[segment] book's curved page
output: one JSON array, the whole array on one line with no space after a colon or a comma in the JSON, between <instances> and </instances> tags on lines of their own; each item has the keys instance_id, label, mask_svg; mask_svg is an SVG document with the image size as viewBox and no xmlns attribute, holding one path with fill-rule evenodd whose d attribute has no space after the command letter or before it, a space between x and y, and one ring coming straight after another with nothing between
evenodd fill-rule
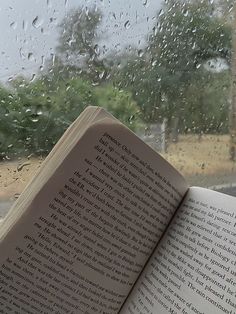
<instances>
[{"instance_id":1,"label":"book's curved page","mask_svg":"<svg viewBox=\"0 0 236 314\"><path fill-rule=\"evenodd\" d=\"M156 244L160 238L187 189L186 181L168 163L126 128L107 115L102 114L93 120L89 114L90 122L89 126L82 120L83 131L73 144L67 143L68 138L73 141L72 130L62 147L71 147L65 155L59 147L49 159L50 169L55 159L57 164L54 171L50 172L43 184L39 184L37 178L31 181L35 188L25 192L30 198L30 202L24 199L27 208L22 211L17 220L1 238L0 277L4 286L0 291L0 308L4 314L14 311L32 313L65 313L101 313L114 314L118 312ZM45 175L49 167L46 163L43 169ZM38 178L43 174L39 173Z\"/></svg>"},{"instance_id":2,"label":"book's curved page","mask_svg":"<svg viewBox=\"0 0 236 314\"><path fill-rule=\"evenodd\" d=\"M176 214L146 267L120 314L131 314L135 313L152 314L182 313L187 314L209 314L236 313L236 198L202 188L190 188L182 205L178 210Z\"/></svg>"},{"instance_id":3,"label":"book's curved page","mask_svg":"<svg viewBox=\"0 0 236 314\"><path fill-rule=\"evenodd\" d=\"M4 220L0 225L0 243L1 240L16 222L19 218L29 207L29 205L34 197L46 183L69 153L74 146L82 135L94 120L104 119L106 117L113 118L110 114L103 109L98 107L88 106L82 113L78 118L66 131L61 138L54 147L43 163L39 170L26 187L19 198L14 204L6 216Z\"/></svg>"}]
</instances>

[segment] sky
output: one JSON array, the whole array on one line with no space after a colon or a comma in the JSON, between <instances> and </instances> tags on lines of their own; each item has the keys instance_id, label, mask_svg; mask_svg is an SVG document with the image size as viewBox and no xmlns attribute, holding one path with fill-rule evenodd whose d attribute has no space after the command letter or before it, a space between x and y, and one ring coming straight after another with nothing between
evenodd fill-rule
<instances>
[{"instance_id":1,"label":"sky","mask_svg":"<svg viewBox=\"0 0 236 314\"><path fill-rule=\"evenodd\" d=\"M126 47L131 45L141 49L144 45L147 33L151 31L155 22L155 18L161 7L162 0L60 0L0 0L0 27L1 31L0 50L0 81L4 82L10 81L19 75L24 75L32 79L44 69L45 60L52 59L55 53L58 41L59 25L64 17L69 13L72 8L97 6L103 13L103 23L101 27L102 37L101 45L105 45L108 52L114 50L119 53Z\"/></svg>"}]
</instances>

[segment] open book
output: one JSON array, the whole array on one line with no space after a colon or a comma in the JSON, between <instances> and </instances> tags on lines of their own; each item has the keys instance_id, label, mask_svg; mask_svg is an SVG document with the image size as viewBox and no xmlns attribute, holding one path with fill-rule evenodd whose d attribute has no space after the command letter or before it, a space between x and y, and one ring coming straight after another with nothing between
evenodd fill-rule
<instances>
[{"instance_id":1,"label":"open book","mask_svg":"<svg viewBox=\"0 0 236 314\"><path fill-rule=\"evenodd\" d=\"M101 108L88 107L70 127L51 152L38 173L18 199L2 224L0 230L0 313L87 314L101 313L106 314L152 314L182 313L187 314L201 314L236 313L236 199L207 189L189 187L182 176L160 156L124 126Z\"/></svg>"}]
</instances>

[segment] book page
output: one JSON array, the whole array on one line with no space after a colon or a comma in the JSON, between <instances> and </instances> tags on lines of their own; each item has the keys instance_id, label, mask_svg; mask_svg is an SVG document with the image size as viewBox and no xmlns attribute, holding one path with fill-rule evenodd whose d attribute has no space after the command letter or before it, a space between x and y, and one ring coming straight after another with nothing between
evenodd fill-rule
<instances>
[{"instance_id":1,"label":"book page","mask_svg":"<svg viewBox=\"0 0 236 314\"><path fill-rule=\"evenodd\" d=\"M146 314L165 314L170 313L177 314L181 313L186 314L236 314L236 308L236 199L223 194L200 188L190 188L186 198L153 255L129 299L121 312L123 314L135 314L139 313Z\"/></svg>"},{"instance_id":2,"label":"book page","mask_svg":"<svg viewBox=\"0 0 236 314\"><path fill-rule=\"evenodd\" d=\"M180 175L159 156L124 127L106 118L103 123L97 123L90 127L51 178L33 200L29 208L10 232L1 242L0 271L1 286L0 291L0 305L1 313L78 313L99 313L108 314L117 313L166 227L187 189L186 183Z\"/></svg>"}]
</instances>

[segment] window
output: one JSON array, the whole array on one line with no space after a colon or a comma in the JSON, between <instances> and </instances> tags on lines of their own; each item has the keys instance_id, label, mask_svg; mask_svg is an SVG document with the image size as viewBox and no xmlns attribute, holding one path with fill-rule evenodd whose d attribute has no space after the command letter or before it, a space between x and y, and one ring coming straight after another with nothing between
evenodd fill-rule
<instances>
[{"instance_id":1,"label":"window","mask_svg":"<svg viewBox=\"0 0 236 314\"><path fill-rule=\"evenodd\" d=\"M231 103L231 77L230 70L232 54L233 1L207 0L175 0L157 1L145 0L95 1L59 0L31 1L27 0L17 1L10 0L1 4L0 19L2 34L1 46L0 125L0 215L4 215L9 206L17 197L63 132L87 105L96 105L105 107L163 155L186 176L189 183L202 186L220 186L234 181L235 163L230 159L230 124L233 107ZM234 124L231 133L234 134Z\"/></svg>"}]
</instances>

